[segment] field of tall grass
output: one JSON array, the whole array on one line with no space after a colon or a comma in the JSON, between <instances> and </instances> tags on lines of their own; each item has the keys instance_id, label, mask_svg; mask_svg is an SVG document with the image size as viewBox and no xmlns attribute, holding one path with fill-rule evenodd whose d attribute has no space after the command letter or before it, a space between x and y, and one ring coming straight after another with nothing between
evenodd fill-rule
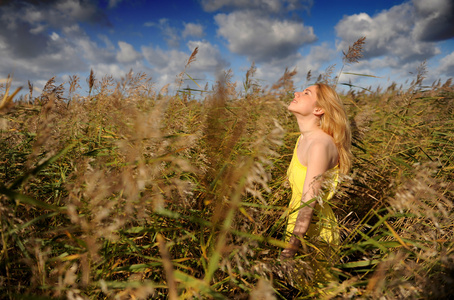
<instances>
[{"instance_id":1,"label":"field of tall grass","mask_svg":"<svg viewBox=\"0 0 454 300\"><path fill-rule=\"evenodd\" d=\"M319 249L308 243L295 259L280 261L290 190L286 180L286 171L298 133L296 122L286 108L293 96L295 72L286 70L281 79L271 87L261 87L253 65L247 73L241 88L232 83L232 75L229 71L213 85L202 90L181 89L175 93L157 89L146 74L128 74L118 82L109 76L97 80L93 72L88 79L89 95L81 96L80 79L74 75L66 85L58 85L51 78L40 95L29 94L17 100L8 83L4 84L0 115L0 209L1 243L0 294L7 299L349 299L444 299L452 295L454 284L454 216L453 212L454 146L454 86L451 81L423 86L424 68L419 72L409 88L399 87L395 84L374 90L353 88L341 94L352 126L354 159L351 174L342 179L340 189L331 203L341 226L342 241L330 270L338 279L331 282L315 282L310 263ZM329 81L329 73L316 80ZM308 84L316 82L308 76Z\"/></svg>"}]
</instances>

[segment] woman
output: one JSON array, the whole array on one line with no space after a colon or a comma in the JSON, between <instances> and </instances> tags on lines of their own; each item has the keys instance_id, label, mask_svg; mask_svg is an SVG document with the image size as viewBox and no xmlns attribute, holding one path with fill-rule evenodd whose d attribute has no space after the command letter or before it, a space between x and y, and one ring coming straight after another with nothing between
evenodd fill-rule
<instances>
[{"instance_id":1,"label":"woman","mask_svg":"<svg viewBox=\"0 0 454 300\"><path fill-rule=\"evenodd\" d=\"M290 213L287 228L287 237L288 245L281 253L282 258L292 258L301 245L302 238L306 235L313 243L320 244L316 247L320 252L316 258L329 259L329 250L332 245L338 244L339 238L336 219L330 207L326 202L331 198L336 187L339 173L347 173L351 165L351 135L348 120L341 101L334 89L325 84L320 83L309 87L301 92L296 92L293 100L287 109L295 115L301 134L298 139L288 171L288 175L292 191L292 199L290 203Z\"/></svg>"}]
</instances>

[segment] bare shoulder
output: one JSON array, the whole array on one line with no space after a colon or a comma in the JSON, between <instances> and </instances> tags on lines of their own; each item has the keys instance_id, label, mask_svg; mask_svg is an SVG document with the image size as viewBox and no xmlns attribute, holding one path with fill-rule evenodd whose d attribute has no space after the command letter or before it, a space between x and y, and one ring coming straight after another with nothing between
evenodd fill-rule
<instances>
[{"instance_id":1,"label":"bare shoulder","mask_svg":"<svg viewBox=\"0 0 454 300\"><path fill-rule=\"evenodd\" d=\"M314 158L322 158L327 160L331 168L337 164L338 160L338 151L333 138L329 135L323 132L312 138L308 150L308 155Z\"/></svg>"},{"instance_id":2,"label":"bare shoulder","mask_svg":"<svg viewBox=\"0 0 454 300\"><path fill-rule=\"evenodd\" d=\"M313 137L312 137L310 145L318 149L323 148L332 148L332 147L336 148L336 146L334 142L334 139L328 134L324 132L321 132L319 133Z\"/></svg>"}]
</instances>

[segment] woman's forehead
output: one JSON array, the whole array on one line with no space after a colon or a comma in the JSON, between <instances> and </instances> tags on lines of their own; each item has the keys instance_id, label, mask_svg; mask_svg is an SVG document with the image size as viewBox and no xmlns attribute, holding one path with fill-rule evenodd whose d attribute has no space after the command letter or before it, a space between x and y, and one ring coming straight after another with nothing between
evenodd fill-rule
<instances>
[{"instance_id":1,"label":"woman's forehead","mask_svg":"<svg viewBox=\"0 0 454 300\"><path fill-rule=\"evenodd\" d=\"M316 94L317 90L317 86L316 85L312 85L312 86L307 87L302 91L301 92L307 91L307 90L311 92L312 93Z\"/></svg>"},{"instance_id":2,"label":"woman's forehead","mask_svg":"<svg viewBox=\"0 0 454 300\"><path fill-rule=\"evenodd\" d=\"M314 92L318 89L317 85L313 85L306 88L308 89L313 92Z\"/></svg>"},{"instance_id":3,"label":"woman's forehead","mask_svg":"<svg viewBox=\"0 0 454 300\"><path fill-rule=\"evenodd\" d=\"M298 90L294 92L297 93L302 93L307 90L309 90L311 92L316 94L317 90L318 90L318 86L317 85L314 85L310 86L305 88L305 89L298 91Z\"/></svg>"}]
</instances>

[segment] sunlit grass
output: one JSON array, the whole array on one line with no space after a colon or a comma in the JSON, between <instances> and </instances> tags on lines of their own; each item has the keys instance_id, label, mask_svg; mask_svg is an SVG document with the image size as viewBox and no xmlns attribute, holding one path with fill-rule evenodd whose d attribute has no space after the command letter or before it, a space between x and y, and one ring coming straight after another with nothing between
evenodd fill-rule
<instances>
[{"instance_id":1,"label":"sunlit grass","mask_svg":"<svg viewBox=\"0 0 454 300\"><path fill-rule=\"evenodd\" d=\"M241 93L232 82L228 71L210 91L185 90L173 96L154 90L152 82L145 74L129 74L118 83L108 76L98 81L91 73L89 96L78 95L78 77L72 77L68 97L52 78L41 95L13 103L8 87L4 85L0 126L1 271L1 293L12 300L21 295L39 295L48 299L60 297L139 299L154 298L239 299L253 297L262 299L321 298L374 298L378 299L441 298L448 296L454 277L452 192L454 140L453 111L454 88L450 81L423 88L419 76L408 90L397 89L394 84L382 91L351 90L342 95L352 124L354 139L354 161L352 173L344 179L339 192L331 203L340 221L343 239L332 271L340 280L324 283L313 281L309 262L315 250L309 244L295 261L279 261L278 256L283 244L286 210L290 196L285 176L298 129L286 107L294 88L292 79L295 73L286 71L280 81L270 90L260 87L253 65L248 72Z\"/></svg>"}]
</instances>

